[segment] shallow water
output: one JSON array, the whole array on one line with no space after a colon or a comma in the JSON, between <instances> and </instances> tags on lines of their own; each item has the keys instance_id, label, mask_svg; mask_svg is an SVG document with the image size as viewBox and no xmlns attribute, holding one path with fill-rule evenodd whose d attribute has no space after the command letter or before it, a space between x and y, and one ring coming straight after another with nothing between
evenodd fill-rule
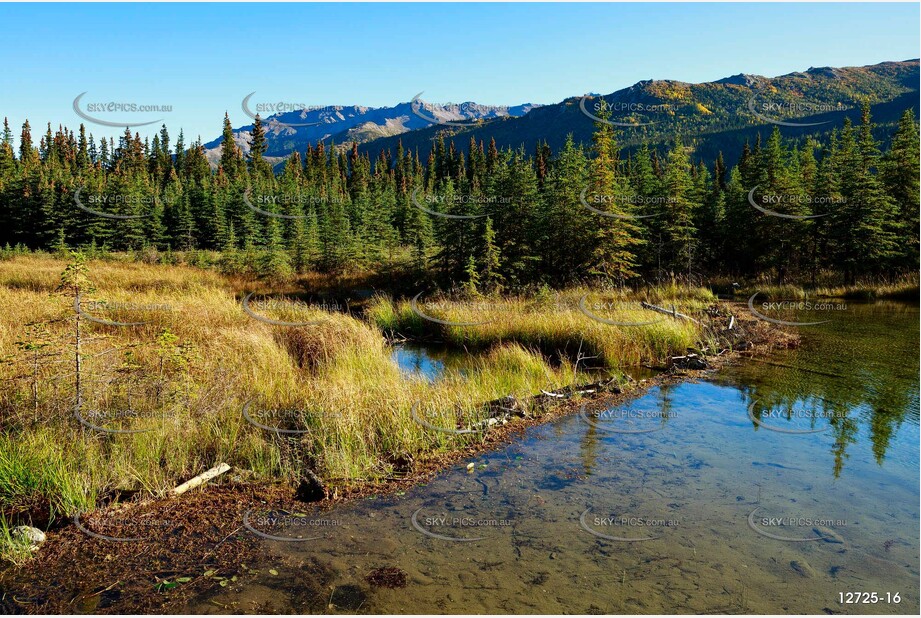
<instances>
[{"instance_id":1,"label":"shallow water","mask_svg":"<svg viewBox=\"0 0 921 618\"><path fill-rule=\"evenodd\" d=\"M261 531L282 537L319 537L305 542L264 541L277 576L264 570L190 603L191 612L243 612L508 613L918 613L919 537L918 308L893 303L851 304L828 324L804 328L802 347L723 371L709 380L653 389L633 402L596 414L575 415L531 430L509 447L478 457L471 472L463 464L402 495L371 499L290 525L264 525ZM407 586L393 589L370 586L365 577L372 569L395 566L407 573ZM842 604L838 593L877 592L876 604ZM328 574L321 587L311 590L304 575L307 564Z\"/></svg>"},{"instance_id":2,"label":"shallow water","mask_svg":"<svg viewBox=\"0 0 921 618\"><path fill-rule=\"evenodd\" d=\"M439 379L448 371L456 371L462 373L470 369L473 364L473 357L444 345L403 342L392 346L391 356L404 374L421 377L431 381Z\"/></svg>"}]
</instances>

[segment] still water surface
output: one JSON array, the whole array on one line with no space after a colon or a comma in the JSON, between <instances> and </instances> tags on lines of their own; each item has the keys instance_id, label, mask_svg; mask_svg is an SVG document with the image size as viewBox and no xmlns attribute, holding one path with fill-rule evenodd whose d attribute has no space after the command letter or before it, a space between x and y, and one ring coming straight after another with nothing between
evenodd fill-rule
<instances>
[{"instance_id":1,"label":"still water surface","mask_svg":"<svg viewBox=\"0 0 921 618\"><path fill-rule=\"evenodd\" d=\"M406 613L919 613L919 336L917 307L894 303L850 304L829 323L803 329L803 346L723 371L709 380L656 388L624 406L569 417L528 431L522 439L501 450L478 457L471 472L463 464L401 495L370 499L322 515L326 524L309 530L316 539L305 542L264 541L277 575L262 570L231 590L219 590L189 604L192 612L220 613L227 611ZM391 589L369 585L365 575L380 567L397 567L407 574L406 587ZM432 380L450 359L426 356L416 347L417 367ZM876 604L841 604L841 592L877 592ZM322 585L313 586L306 573L325 572ZM280 536L304 534L303 530L273 530Z\"/></svg>"}]
</instances>

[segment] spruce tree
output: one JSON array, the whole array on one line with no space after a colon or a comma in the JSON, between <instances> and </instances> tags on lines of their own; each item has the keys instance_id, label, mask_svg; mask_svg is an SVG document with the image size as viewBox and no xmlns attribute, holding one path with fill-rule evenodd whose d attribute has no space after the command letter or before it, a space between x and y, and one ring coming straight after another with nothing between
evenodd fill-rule
<instances>
[{"instance_id":1,"label":"spruce tree","mask_svg":"<svg viewBox=\"0 0 921 618\"><path fill-rule=\"evenodd\" d=\"M627 180L618 170L618 148L612 126L606 122L597 122L592 141L593 158L590 162L589 183L589 194L608 198L602 209L608 215L596 215L592 237L593 245L589 273L603 276L620 284L638 275L635 270L637 258L634 252L641 241L639 228L631 217L633 213L633 196ZM602 121L610 116L606 108L601 113Z\"/></svg>"},{"instance_id":2,"label":"spruce tree","mask_svg":"<svg viewBox=\"0 0 921 618\"><path fill-rule=\"evenodd\" d=\"M893 136L890 149L884 157L880 166L880 176L888 194L894 201L897 209L896 226L899 237L899 254L895 267L917 271L919 267L919 211L921 211L919 184L919 129L912 109L905 111L900 119L897 130Z\"/></svg>"}]
</instances>

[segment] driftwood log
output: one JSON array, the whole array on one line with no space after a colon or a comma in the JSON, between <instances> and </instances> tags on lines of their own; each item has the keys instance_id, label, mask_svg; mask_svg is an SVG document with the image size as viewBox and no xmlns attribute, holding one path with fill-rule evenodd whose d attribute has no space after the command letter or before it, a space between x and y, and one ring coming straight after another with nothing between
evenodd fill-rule
<instances>
[{"instance_id":1,"label":"driftwood log","mask_svg":"<svg viewBox=\"0 0 921 618\"><path fill-rule=\"evenodd\" d=\"M231 466L225 463L222 463L214 467L176 487L170 492L174 497L182 494L191 489L193 489L220 475L225 473L231 469Z\"/></svg>"},{"instance_id":2,"label":"driftwood log","mask_svg":"<svg viewBox=\"0 0 921 618\"><path fill-rule=\"evenodd\" d=\"M695 323L699 324L699 321L685 314L678 312L673 308L671 310L666 308L657 306L643 301L640 305L645 309L654 311L677 318L685 319Z\"/></svg>"}]
</instances>

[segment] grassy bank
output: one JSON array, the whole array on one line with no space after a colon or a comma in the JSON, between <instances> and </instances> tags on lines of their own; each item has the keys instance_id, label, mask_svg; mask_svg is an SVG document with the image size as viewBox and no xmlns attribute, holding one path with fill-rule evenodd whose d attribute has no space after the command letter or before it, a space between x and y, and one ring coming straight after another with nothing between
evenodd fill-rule
<instances>
[{"instance_id":1,"label":"grassy bank","mask_svg":"<svg viewBox=\"0 0 921 618\"><path fill-rule=\"evenodd\" d=\"M0 262L0 426L0 507L2 531L14 523L46 524L101 504L118 493L160 494L218 462L227 462L250 480L299 479L306 468L315 471L331 488L406 474L416 462L479 438L428 429L413 419L413 409L430 424L450 429L470 426L486 414L485 403L511 394L524 402L533 394L590 378L578 375L575 361L581 352L583 364L616 368L657 360L696 344L702 334L700 326L637 308L637 298L618 291L573 290L532 299L517 297L490 300L487 327L446 327L421 319L406 303L374 298L364 320L314 304L273 297L253 297L248 315L240 303L253 282L234 280L194 267L89 261L78 315L71 295L59 289L66 261L48 256L16 256ZM454 345L480 349L469 369L432 381L402 373L393 360L383 331L438 335ZM692 313L712 303L708 291L673 288L650 289L643 298ZM648 326L614 327L587 317L578 304L587 293L583 306L605 318L641 321L664 319ZM483 308L457 302L445 311L455 318L484 318ZM293 433L270 432L257 425L287 429ZM79 355L80 398L77 409L77 359ZM298 328L271 322L310 322Z\"/></svg>"},{"instance_id":2,"label":"grassy bank","mask_svg":"<svg viewBox=\"0 0 921 618\"><path fill-rule=\"evenodd\" d=\"M372 300L367 311L368 318L381 329L393 336L442 341L458 348L481 350L512 342L534 349L551 358L562 359L584 358L587 365L619 369L662 360L670 354L699 344L702 334L700 326L688 320L677 320L642 308L640 300L688 314L698 314L717 300L709 290L671 285L636 291L617 289L599 290L579 288L530 296L464 298L441 296L395 301L382 295Z\"/></svg>"},{"instance_id":3,"label":"grassy bank","mask_svg":"<svg viewBox=\"0 0 921 618\"><path fill-rule=\"evenodd\" d=\"M861 281L850 284L841 284L829 282L815 285L790 284L782 285L767 283L750 283L733 288L731 283L725 283L720 287L727 292L733 292L740 297L747 298L756 293L761 297L773 300L803 300L811 298L826 298L869 301L876 300L897 300L919 302L919 276L915 274L891 281L869 280Z\"/></svg>"}]
</instances>

